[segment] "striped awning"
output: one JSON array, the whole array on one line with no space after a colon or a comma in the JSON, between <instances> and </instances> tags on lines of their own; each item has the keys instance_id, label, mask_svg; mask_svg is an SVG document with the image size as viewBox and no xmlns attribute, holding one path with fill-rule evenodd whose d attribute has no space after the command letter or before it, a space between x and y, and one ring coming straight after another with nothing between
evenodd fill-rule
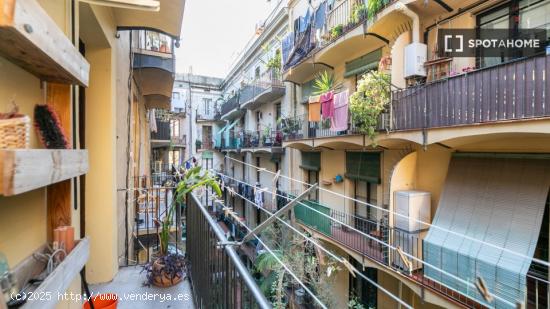
<instances>
[{"instance_id":1,"label":"striped awning","mask_svg":"<svg viewBox=\"0 0 550 309\"><path fill-rule=\"evenodd\" d=\"M444 187L434 219L432 224L445 230L431 227L424 241L424 261L433 265L470 283L466 284L431 267L425 267L425 276L477 299L481 304L488 304L475 288L472 288L478 277L483 278L490 293L508 301L497 300L489 306L499 308L511 308L510 303L524 302L526 295L526 278L537 244L550 185L550 161L545 159L532 159L513 157L486 157L461 155L452 158ZM482 242L468 239L460 235L466 235Z\"/></svg>"}]
</instances>

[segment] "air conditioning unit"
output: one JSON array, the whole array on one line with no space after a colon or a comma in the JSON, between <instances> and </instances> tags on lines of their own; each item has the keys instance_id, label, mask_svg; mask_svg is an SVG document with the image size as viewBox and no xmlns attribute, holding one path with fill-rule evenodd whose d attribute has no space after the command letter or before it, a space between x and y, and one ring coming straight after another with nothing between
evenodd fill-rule
<instances>
[{"instance_id":1,"label":"air conditioning unit","mask_svg":"<svg viewBox=\"0 0 550 309\"><path fill-rule=\"evenodd\" d=\"M427 60L427 45L422 43L411 43L405 47L404 72L404 78L421 77L426 77L426 70L424 64Z\"/></svg>"},{"instance_id":2,"label":"air conditioning unit","mask_svg":"<svg viewBox=\"0 0 550 309\"><path fill-rule=\"evenodd\" d=\"M395 207L394 224L393 246L401 248L406 253L419 259L422 259L422 241L427 233L428 226L417 221L430 223L431 219L431 194L428 192L409 190L404 191L395 191L394 202ZM406 258L412 263L412 268L408 269L399 255L395 252L393 261L395 265L407 271L413 271L422 268L422 263L409 257Z\"/></svg>"},{"instance_id":3,"label":"air conditioning unit","mask_svg":"<svg viewBox=\"0 0 550 309\"><path fill-rule=\"evenodd\" d=\"M395 212L400 215L394 215L394 227L409 232L415 232L427 229L429 227L417 221L428 222L429 224L431 217L431 209L430 205L431 195L429 192L408 190L406 191L395 191Z\"/></svg>"}]
</instances>

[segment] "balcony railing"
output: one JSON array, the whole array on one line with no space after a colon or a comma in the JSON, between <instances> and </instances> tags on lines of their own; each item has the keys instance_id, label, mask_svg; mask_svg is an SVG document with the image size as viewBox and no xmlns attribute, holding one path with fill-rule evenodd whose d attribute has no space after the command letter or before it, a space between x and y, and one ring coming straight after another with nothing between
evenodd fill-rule
<instances>
[{"instance_id":1,"label":"balcony railing","mask_svg":"<svg viewBox=\"0 0 550 309\"><path fill-rule=\"evenodd\" d=\"M194 195L190 194L187 198L186 216L187 220L187 255L190 266L190 279L195 303L200 308L215 308L222 306L229 308L271 308L271 304L268 302L236 252L234 247L230 245L219 245L230 243L220 227L209 214L207 210Z\"/></svg>"},{"instance_id":2,"label":"balcony railing","mask_svg":"<svg viewBox=\"0 0 550 309\"><path fill-rule=\"evenodd\" d=\"M156 125L157 129L156 132L151 132L151 140L153 140L170 141L171 137L170 126L170 122L168 121L164 121L161 119L157 118L156 121Z\"/></svg>"},{"instance_id":3,"label":"balcony railing","mask_svg":"<svg viewBox=\"0 0 550 309\"><path fill-rule=\"evenodd\" d=\"M222 116L230 112L239 108L239 93L236 93L224 103L221 107L221 114Z\"/></svg>"},{"instance_id":4,"label":"balcony railing","mask_svg":"<svg viewBox=\"0 0 550 309\"><path fill-rule=\"evenodd\" d=\"M456 126L538 118L550 116L550 86L548 73L550 68L550 56L540 56L531 58L518 60L443 79L427 84L393 92L392 111L392 125L394 130L414 130L426 128L451 127Z\"/></svg>"},{"instance_id":5,"label":"balcony railing","mask_svg":"<svg viewBox=\"0 0 550 309\"><path fill-rule=\"evenodd\" d=\"M364 23L370 14L372 16L379 12L373 12L369 14L366 9L365 1L359 0L345 0L334 3L332 7L327 7L323 26L319 29L310 29L310 27L305 27L308 29L300 33L290 33L289 35L293 36L292 40L285 38L282 45L284 66L285 71L293 67L302 62L302 60L317 52L334 41L343 36ZM382 1L379 10L380 11L393 2L392 0ZM322 36L316 36L315 34L316 30L321 30ZM313 15L312 19L305 22L315 23Z\"/></svg>"},{"instance_id":6,"label":"balcony railing","mask_svg":"<svg viewBox=\"0 0 550 309\"><path fill-rule=\"evenodd\" d=\"M254 148L277 147L281 147L282 145L283 135L281 131L273 130L267 131L243 131L242 135L242 148Z\"/></svg>"},{"instance_id":7,"label":"balcony railing","mask_svg":"<svg viewBox=\"0 0 550 309\"><path fill-rule=\"evenodd\" d=\"M319 122L309 122L306 115L300 115L300 116L284 118L281 122L282 130L284 136L284 140L287 141L315 138L321 138L351 135L360 134L353 121L349 121L347 130L341 131L334 131L330 129L330 120L326 119ZM387 129L389 120L389 113L382 113L379 118L377 130L379 131L383 131Z\"/></svg>"},{"instance_id":8,"label":"balcony railing","mask_svg":"<svg viewBox=\"0 0 550 309\"><path fill-rule=\"evenodd\" d=\"M475 301L439 283L424 276L424 266L422 262L408 258L412 264L412 269L407 268L396 250L391 250L383 243L388 243L421 260L426 252L423 251L423 239L428 229L415 232L410 232L392 227L388 224L387 216L378 216L374 214L367 218L336 210L313 201L304 201L307 206L299 205L295 207L296 219L304 225L328 237L337 243L367 258L389 267L393 270L455 302L470 308L481 308L482 306ZM548 268L537 267L533 264L527 275L527 307L547 306L549 299L546 294L549 288L547 280ZM372 237L370 238L346 226L350 226ZM362 204L355 207L367 207ZM296 195L289 195L290 199Z\"/></svg>"},{"instance_id":9,"label":"balcony railing","mask_svg":"<svg viewBox=\"0 0 550 309\"><path fill-rule=\"evenodd\" d=\"M284 95L285 91L284 84L282 81L280 71L273 69L267 71L241 90L239 102L243 108L253 109L257 108L261 104L270 102Z\"/></svg>"}]
</instances>

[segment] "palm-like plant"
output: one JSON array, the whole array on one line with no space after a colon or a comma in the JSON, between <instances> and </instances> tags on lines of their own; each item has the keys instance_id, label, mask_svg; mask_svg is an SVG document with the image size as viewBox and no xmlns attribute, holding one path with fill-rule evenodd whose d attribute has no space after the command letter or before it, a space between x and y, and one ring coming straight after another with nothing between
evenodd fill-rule
<instances>
[{"instance_id":1,"label":"palm-like plant","mask_svg":"<svg viewBox=\"0 0 550 309\"><path fill-rule=\"evenodd\" d=\"M314 90L312 94L315 95L319 95L327 92L331 90L332 90L334 83L334 76L330 73L328 71L324 71L320 73L319 73L316 78L313 85Z\"/></svg>"},{"instance_id":2,"label":"palm-like plant","mask_svg":"<svg viewBox=\"0 0 550 309\"><path fill-rule=\"evenodd\" d=\"M177 185L175 197L170 206L167 214L160 223L161 225L161 230L159 235L160 249L159 254L162 256L168 254L168 247L170 232L170 227L173 223L173 218L176 210L176 206L185 202L187 194L200 187L211 187L216 195L221 196L221 190L216 180L216 177L210 171L202 169L200 165L189 169L184 174L181 180Z\"/></svg>"}]
</instances>

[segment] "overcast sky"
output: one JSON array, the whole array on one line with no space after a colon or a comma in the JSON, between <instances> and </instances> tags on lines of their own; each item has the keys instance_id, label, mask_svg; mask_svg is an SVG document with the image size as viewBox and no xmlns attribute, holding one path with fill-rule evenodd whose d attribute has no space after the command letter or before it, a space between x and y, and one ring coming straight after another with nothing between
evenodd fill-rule
<instances>
[{"instance_id":1,"label":"overcast sky","mask_svg":"<svg viewBox=\"0 0 550 309\"><path fill-rule=\"evenodd\" d=\"M267 17L272 7L276 4L278 0L187 0L184 14L180 48L176 49L176 67L177 73L188 73L191 65L193 74L197 74L218 77L224 77L229 70L231 64L254 34L256 24Z\"/></svg>"}]
</instances>

